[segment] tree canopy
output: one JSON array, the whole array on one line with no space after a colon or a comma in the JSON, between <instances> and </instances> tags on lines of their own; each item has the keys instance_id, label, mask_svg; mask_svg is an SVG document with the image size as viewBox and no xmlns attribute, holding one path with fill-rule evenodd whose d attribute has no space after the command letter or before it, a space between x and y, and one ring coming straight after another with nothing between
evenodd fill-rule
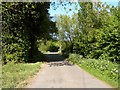
<instances>
[{"instance_id":1,"label":"tree canopy","mask_svg":"<svg viewBox=\"0 0 120 90\"><path fill-rule=\"evenodd\" d=\"M78 3L80 7L78 11L78 13L76 13L70 17L71 16L65 15L61 15L56 17L56 21L54 22L51 21L51 18L48 12L49 7L50 9L50 2L36 2L38 3L32 2L2 2L2 24L3 28L2 33L2 43L3 51L2 49L3 57L4 58L2 58L4 62L12 61L19 62L30 62L34 61L34 56L38 54L39 52L38 48L40 47L40 42L44 43L43 46L48 42L50 42L46 40L54 41L58 44L62 51L66 51L72 53L76 53L81 55L86 58L92 58L109 60L114 61L119 61L120 59L120 32L118 22L119 24L119 19L120 19L118 11L118 7L114 7L100 2L96 3L90 2L80 2ZM66 5L68 4L70 5L74 3L65 3L60 2L57 6L54 6L55 4L53 1L51 4L54 8L55 9L59 7L59 5L64 6L66 11ZM58 50L58 46L57 45L53 44L53 49L56 47L56 50ZM48 45L48 47L51 47L52 45ZM70 11L72 10L71 8ZM49 39L54 39L52 40Z\"/></svg>"},{"instance_id":2,"label":"tree canopy","mask_svg":"<svg viewBox=\"0 0 120 90\"><path fill-rule=\"evenodd\" d=\"M16 62L20 62L25 60L26 62L29 58L29 61L32 60L34 55L38 53L38 49L36 43L37 45L37 40L42 38L46 38L50 37L50 33L51 33L55 32L55 29L53 29L55 25L50 19L48 11L49 5L50 7L50 2L46 2L44 3L40 2L34 3L36 2L3 2L2 5L2 14L3 28L2 32L3 48L3 59L4 61L9 60L7 61L15 60Z\"/></svg>"},{"instance_id":3,"label":"tree canopy","mask_svg":"<svg viewBox=\"0 0 120 90\"><path fill-rule=\"evenodd\" d=\"M69 47L72 47L70 52L73 53L73 49L75 54L76 53L83 55L83 57L90 58L103 59L107 60L116 61L120 60L120 33L118 24L119 18L118 11L118 7L111 6L100 2L96 3L90 2L79 2L80 9L79 9L78 13L70 17L66 15L61 15L58 17L57 24L59 36L59 40L69 43L69 41L73 41L72 42Z\"/></svg>"}]
</instances>

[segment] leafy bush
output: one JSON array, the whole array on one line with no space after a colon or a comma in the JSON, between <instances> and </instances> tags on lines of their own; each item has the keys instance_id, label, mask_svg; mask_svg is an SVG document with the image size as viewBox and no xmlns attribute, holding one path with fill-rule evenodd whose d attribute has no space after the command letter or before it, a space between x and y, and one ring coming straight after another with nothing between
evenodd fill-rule
<instances>
[{"instance_id":1,"label":"leafy bush","mask_svg":"<svg viewBox=\"0 0 120 90\"><path fill-rule=\"evenodd\" d=\"M30 46L30 44L27 37L26 36L19 33L18 34L16 37L11 34L12 35L8 35L6 36L7 33L6 32L3 36L3 37L2 41L3 39L2 45L3 46L2 49L3 47L2 52L3 57L2 55L3 58L2 59L3 63L6 63L10 61L17 62L27 62L28 60L28 51L30 48L29 44Z\"/></svg>"},{"instance_id":2,"label":"leafy bush","mask_svg":"<svg viewBox=\"0 0 120 90\"><path fill-rule=\"evenodd\" d=\"M115 61L120 62L120 37L119 22L118 7L115 7L100 3L99 3L96 5L92 5L92 3L90 2L86 3L79 3L81 8L78 13L78 16L79 24L81 32L74 35L79 36L79 38L77 37L74 38L74 43L75 53L82 55L86 58L102 59L109 60L114 62ZM97 7L93 9L92 10L88 7L91 6ZM109 13L108 11L109 9ZM78 29L79 31L79 28Z\"/></svg>"},{"instance_id":3,"label":"leafy bush","mask_svg":"<svg viewBox=\"0 0 120 90\"><path fill-rule=\"evenodd\" d=\"M58 42L57 41L49 40L47 41L40 41L38 47L40 51L47 52L48 51L53 52L57 52L59 48Z\"/></svg>"},{"instance_id":4,"label":"leafy bush","mask_svg":"<svg viewBox=\"0 0 120 90\"><path fill-rule=\"evenodd\" d=\"M50 3L48 2L44 3L38 2L39 3L29 2L3 2L1 3L2 9L2 46L3 50L2 51L3 57L2 59L3 63L7 63L8 61L21 62L28 62L29 59L29 62L33 61L34 57L35 54L36 56L37 51L38 51L36 42L37 44L38 39L45 38L46 38L50 37L50 33L52 33L53 32L54 24L49 18L48 9L50 5Z\"/></svg>"}]
</instances>

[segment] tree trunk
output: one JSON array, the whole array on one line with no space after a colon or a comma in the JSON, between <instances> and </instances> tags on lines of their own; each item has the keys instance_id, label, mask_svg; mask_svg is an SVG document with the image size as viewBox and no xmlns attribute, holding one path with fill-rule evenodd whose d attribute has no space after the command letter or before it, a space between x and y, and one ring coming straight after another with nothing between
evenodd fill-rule
<instances>
[{"instance_id":1,"label":"tree trunk","mask_svg":"<svg viewBox=\"0 0 120 90\"><path fill-rule=\"evenodd\" d=\"M71 43L71 47L70 50L71 48L70 52L73 53L73 43Z\"/></svg>"},{"instance_id":2,"label":"tree trunk","mask_svg":"<svg viewBox=\"0 0 120 90\"><path fill-rule=\"evenodd\" d=\"M34 55L36 46L35 45L36 40L34 35L30 33L29 36L30 45L29 56L29 61L32 62L33 62Z\"/></svg>"}]
</instances>

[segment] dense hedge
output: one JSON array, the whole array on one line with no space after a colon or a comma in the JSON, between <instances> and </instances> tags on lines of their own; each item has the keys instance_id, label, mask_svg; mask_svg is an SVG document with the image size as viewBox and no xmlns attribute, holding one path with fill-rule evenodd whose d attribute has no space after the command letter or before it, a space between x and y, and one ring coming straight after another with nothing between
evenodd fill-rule
<instances>
[{"instance_id":1,"label":"dense hedge","mask_svg":"<svg viewBox=\"0 0 120 90\"><path fill-rule=\"evenodd\" d=\"M78 53L82 55L87 58L103 59L108 60L115 61L119 61L120 59L120 36L119 23L118 23L120 18L118 14L118 7L115 7L100 3L99 2L96 6L95 4L91 10L90 6L92 6L92 3L80 3L81 9L78 14L79 25L81 28L80 27L81 32L78 34L78 38L74 38L74 45L75 53Z\"/></svg>"},{"instance_id":2,"label":"dense hedge","mask_svg":"<svg viewBox=\"0 0 120 90\"><path fill-rule=\"evenodd\" d=\"M34 62L34 55L40 54L39 53L37 45L37 40L43 38L47 36L49 36L49 34L52 30L52 28L51 23L52 25L54 24L50 21L48 13L49 4L51 3L47 2L45 3L37 2L39 3L31 2L2 2L2 38L2 49L3 47L2 53L3 57L2 59L3 63L10 62L8 61L21 62ZM51 28L51 31L47 31L50 30Z\"/></svg>"},{"instance_id":3,"label":"dense hedge","mask_svg":"<svg viewBox=\"0 0 120 90\"><path fill-rule=\"evenodd\" d=\"M7 34L9 35L4 34L2 41L3 40L2 46L3 44L3 48L2 51L3 57L2 58L3 62L13 61L18 62L24 62L22 61L26 62L28 59L28 51L30 48L30 44L28 40L28 36L27 38L26 35L24 35L18 34L18 36L14 36L11 34L12 35Z\"/></svg>"}]
</instances>

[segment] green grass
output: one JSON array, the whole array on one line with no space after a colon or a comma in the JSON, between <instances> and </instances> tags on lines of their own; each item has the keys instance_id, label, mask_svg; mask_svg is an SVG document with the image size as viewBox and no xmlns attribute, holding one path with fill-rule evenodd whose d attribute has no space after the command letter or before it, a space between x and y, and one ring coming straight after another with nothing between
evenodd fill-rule
<instances>
[{"instance_id":1,"label":"green grass","mask_svg":"<svg viewBox=\"0 0 120 90\"><path fill-rule=\"evenodd\" d=\"M100 73L100 71L95 69L95 68L86 67L85 65L79 65L78 63L78 67L79 66L94 76L99 79L107 83L113 87L116 88L118 87L118 81L116 80L112 80L114 79L109 78L107 72L106 73L105 71L103 75L101 71Z\"/></svg>"},{"instance_id":2,"label":"green grass","mask_svg":"<svg viewBox=\"0 0 120 90\"><path fill-rule=\"evenodd\" d=\"M30 77L36 74L39 70L42 63L43 62L38 62L36 63L20 63L16 64L12 63L9 63L3 66L2 67L2 88L16 88L14 87L20 88L24 87L27 83L26 80Z\"/></svg>"},{"instance_id":3,"label":"green grass","mask_svg":"<svg viewBox=\"0 0 120 90\"><path fill-rule=\"evenodd\" d=\"M89 59L82 58L80 55L72 54L71 53L68 59L69 61L73 63L78 65L78 66L82 68L86 71L90 73L90 74L103 81L107 83L113 87L116 88L118 88L118 64L110 62L111 61L103 60Z\"/></svg>"}]
</instances>

